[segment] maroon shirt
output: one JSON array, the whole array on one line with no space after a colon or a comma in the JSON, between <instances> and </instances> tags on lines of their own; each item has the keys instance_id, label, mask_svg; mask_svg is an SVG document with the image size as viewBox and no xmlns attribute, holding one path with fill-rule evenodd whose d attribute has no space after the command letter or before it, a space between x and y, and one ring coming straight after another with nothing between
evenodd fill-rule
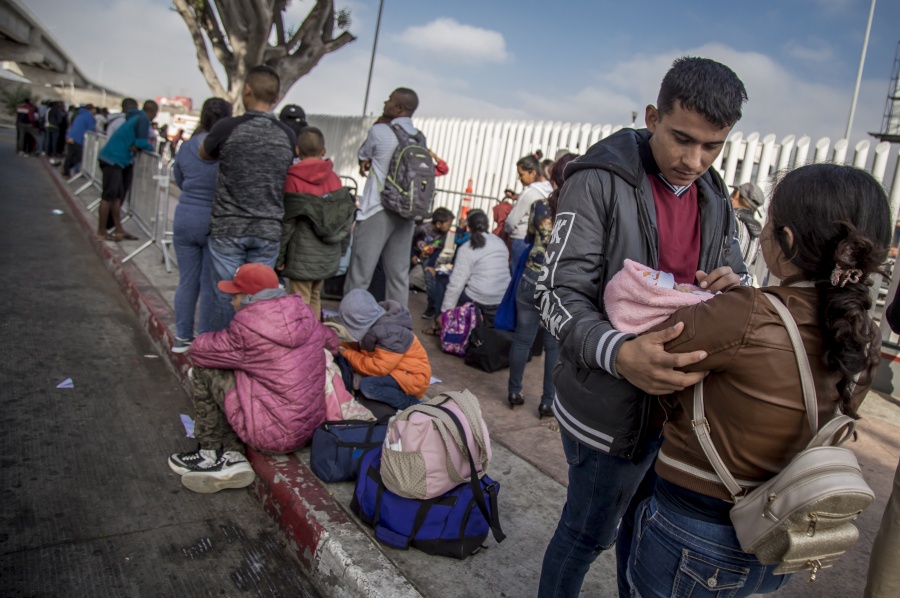
<instances>
[{"instance_id":1,"label":"maroon shirt","mask_svg":"<svg viewBox=\"0 0 900 598\"><path fill-rule=\"evenodd\" d=\"M676 282L680 284L694 284L700 254L700 217L697 196L697 188L694 183L680 196L676 195L669 186L656 175L648 175L652 187L657 219L659 254L658 270L673 273Z\"/></svg>"}]
</instances>

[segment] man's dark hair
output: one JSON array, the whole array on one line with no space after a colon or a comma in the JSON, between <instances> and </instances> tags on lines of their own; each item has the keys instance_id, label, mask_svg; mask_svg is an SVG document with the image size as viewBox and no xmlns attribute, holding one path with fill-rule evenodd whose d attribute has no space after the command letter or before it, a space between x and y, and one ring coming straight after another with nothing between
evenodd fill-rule
<instances>
[{"instance_id":1,"label":"man's dark hair","mask_svg":"<svg viewBox=\"0 0 900 598\"><path fill-rule=\"evenodd\" d=\"M433 224L443 223L454 220L454 214L448 209L444 207L440 207L435 209L432 215L431 219Z\"/></svg>"},{"instance_id":2,"label":"man's dark hair","mask_svg":"<svg viewBox=\"0 0 900 598\"><path fill-rule=\"evenodd\" d=\"M123 112L127 112L131 110L135 110L138 109L138 103L135 99L131 98L123 98L121 106Z\"/></svg>"},{"instance_id":3,"label":"man's dark hair","mask_svg":"<svg viewBox=\"0 0 900 598\"><path fill-rule=\"evenodd\" d=\"M280 77L274 69L266 65L259 65L250 69L246 78L245 82L250 88L255 98L263 102L274 104L279 95L280 87Z\"/></svg>"},{"instance_id":4,"label":"man's dark hair","mask_svg":"<svg viewBox=\"0 0 900 598\"><path fill-rule=\"evenodd\" d=\"M233 108L231 103L221 98L215 97L206 99L202 106L198 130L209 132L216 123L220 120L231 116Z\"/></svg>"},{"instance_id":5,"label":"man's dark hair","mask_svg":"<svg viewBox=\"0 0 900 598\"><path fill-rule=\"evenodd\" d=\"M676 59L662 81L657 101L657 107L661 115L670 114L674 111L676 100L683 109L696 111L701 114L710 122L722 128L733 126L742 117L742 105L748 98L744 85L734 72L728 67L711 59L685 56Z\"/></svg>"},{"instance_id":6,"label":"man's dark hair","mask_svg":"<svg viewBox=\"0 0 900 598\"><path fill-rule=\"evenodd\" d=\"M142 109L146 112L151 113L158 113L159 109L158 105L155 101L151 100L145 100L144 104Z\"/></svg>"},{"instance_id":7,"label":"man's dark hair","mask_svg":"<svg viewBox=\"0 0 900 598\"><path fill-rule=\"evenodd\" d=\"M319 157L325 147L325 140L324 135L319 128L307 126L301 130L297 137L297 152L300 158Z\"/></svg>"},{"instance_id":8,"label":"man's dark hair","mask_svg":"<svg viewBox=\"0 0 900 598\"><path fill-rule=\"evenodd\" d=\"M393 94L396 95L402 108L411 115L414 113L418 106L419 102L416 92L411 89L402 87L394 90Z\"/></svg>"}]
</instances>

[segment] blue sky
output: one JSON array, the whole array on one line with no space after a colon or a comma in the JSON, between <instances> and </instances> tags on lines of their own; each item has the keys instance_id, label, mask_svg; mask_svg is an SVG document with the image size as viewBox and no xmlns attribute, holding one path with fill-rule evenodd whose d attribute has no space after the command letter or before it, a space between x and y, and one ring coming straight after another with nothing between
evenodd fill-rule
<instances>
[{"instance_id":1,"label":"blue sky","mask_svg":"<svg viewBox=\"0 0 900 598\"><path fill-rule=\"evenodd\" d=\"M378 112L391 89L406 85L420 92L420 116L543 119L600 124L628 124L634 109L641 126L645 104L654 102L660 80L674 58L686 54L708 56L730 65L745 82L750 98L736 131L841 138L846 125L871 0L811 0L732 2L642 0L472 1L386 0L368 110ZM168 0L26 0L27 4L88 75L100 79L109 86L135 96L190 95L198 102L210 94L197 68L188 31ZM377 0L337 0L336 7L350 8L356 41L322 60L317 68L293 87L286 97L312 113L361 114L378 6ZM878 0L851 140L861 139L881 125L894 57L900 37L900 1ZM312 5L311 0L294 0L289 13L297 23Z\"/></svg>"}]
</instances>

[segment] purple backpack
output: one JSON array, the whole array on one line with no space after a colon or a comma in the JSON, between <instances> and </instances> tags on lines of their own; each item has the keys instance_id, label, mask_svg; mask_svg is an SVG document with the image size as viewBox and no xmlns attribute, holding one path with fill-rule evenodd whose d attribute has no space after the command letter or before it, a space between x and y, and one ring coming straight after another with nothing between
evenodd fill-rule
<instances>
[{"instance_id":1,"label":"purple backpack","mask_svg":"<svg viewBox=\"0 0 900 598\"><path fill-rule=\"evenodd\" d=\"M441 329L440 334L441 348L443 352L460 356L465 356L471 331L477 326L479 317L478 311L474 304L470 302L446 311L441 314Z\"/></svg>"}]
</instances>

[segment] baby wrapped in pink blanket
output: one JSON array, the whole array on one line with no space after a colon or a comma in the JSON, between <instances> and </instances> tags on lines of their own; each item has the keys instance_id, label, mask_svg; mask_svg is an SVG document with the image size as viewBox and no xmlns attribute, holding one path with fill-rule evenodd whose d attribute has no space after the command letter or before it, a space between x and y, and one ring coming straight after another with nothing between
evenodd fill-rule
<instances>
[{"instance_id":1,"label":"baby wrapped in pink blanket","mask_svg":"<svg viewBox=\"0 0 900 598\"><path fill-rule=\"evenodd\" d=\"M672 274L655 270L626 258L623 269L615 274L606 287L604 298L605 311L611 323L619 331L639 334L666 320L671 314L679 308L696 304L709 299L715 296L693 285L676 284Z\"/></svg>"}]
</instances>

